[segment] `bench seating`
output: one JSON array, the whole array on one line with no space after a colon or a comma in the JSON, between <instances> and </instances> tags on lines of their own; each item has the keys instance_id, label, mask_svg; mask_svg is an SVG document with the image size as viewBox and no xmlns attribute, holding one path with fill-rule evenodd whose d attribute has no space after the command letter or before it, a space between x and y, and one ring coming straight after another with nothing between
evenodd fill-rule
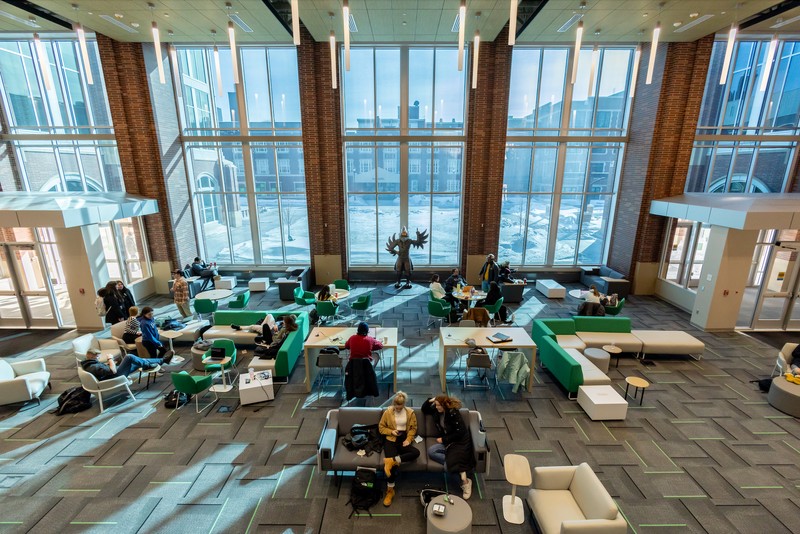
<instances>
[{"instance_id":1,"label":"bench seating","mask_svg":"<svg viewBox=\"0 0 800 534\"><path fill-rule=\"evenodd\" d=\"M366 467L378 469L383 466L384 453L368 456L359 456L354 452L348 450L341 442L341 438L348 433L354 424L378 424L384 410L380 408L366 408L355 407L329 410L317 447L317 460L319 473L324 473L328 471L355 471L356 467ZM422 442L413 444L422 453L413 464L403 464L402 471L411 471L444 472L444 466L427 458L427 451L435 442L437 436L435 426L431 417L424 416L420 408L414 408L418 426L418 435L424 438ZM490 460L489 447L480 413L476 411L461 409L462 417L469 427L472 438L476 462L475 472L488 473Z\"/></svg>"}]
</instances>

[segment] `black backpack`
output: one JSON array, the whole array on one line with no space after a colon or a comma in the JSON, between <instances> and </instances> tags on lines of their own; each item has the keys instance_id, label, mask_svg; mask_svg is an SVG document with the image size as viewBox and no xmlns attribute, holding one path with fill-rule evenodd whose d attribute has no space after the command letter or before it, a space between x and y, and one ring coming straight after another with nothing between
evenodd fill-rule
<instances>
[{"instance_id":1,"label":"black backpack","mask_svg":"<svg viewBox=\"0 0 800 534\"><path fill-rule=\"evenodd\" d=\"M80 386L75 386L63 392L58 399L58 407L53 413L60 416L61 415L76 413L89 409L92 405L90 393L86 391Z\"/></svg>"},{"instance_id":2,"label":"black backpack","mask_svg":"<svg viewBox=\"0 0 800 534\"><path fill-rule=\"evenodd\" d=\"M428 509L431 501L435 498L442 495L449 495L446 491L434 489L427 488L420 491L420 502L423 507L424 517L428 518Z\"/></svg>"},{"instance_id":3,"label":"black backpack","mask_svg":"<svg viewBox=\"0 0 800 534\"><path fill-rule=\"evenodd\" d=\"M184 393L174 389L166 395L165 394L164 400L164 404L166 408L171 409L175 409L180 407L184 405L189 402L190 396Z\"/></svg>"},{"instance_id":4,"label":"black backpack","mask_svg":"<svg viewBox=\"0 0 800 534\"><path fill-rule=\"evenodd\" d=\"M382 493L377 481L377 475L375 469L361 468L357 468L356 473L352 481L350 499L346 504L352 505L352 510L348 518L350 518L360 510L367 512L371 518L372 515L369 509L381 500Z\"/></svg>"}]
</instances>

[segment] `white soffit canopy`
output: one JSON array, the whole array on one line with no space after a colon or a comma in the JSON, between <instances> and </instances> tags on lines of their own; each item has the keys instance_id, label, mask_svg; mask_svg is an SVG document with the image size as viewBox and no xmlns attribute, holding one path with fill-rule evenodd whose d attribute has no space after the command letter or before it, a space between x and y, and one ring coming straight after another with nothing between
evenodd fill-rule
<instances>
[{"instance_id":1,"label":"white soffit canopy","mask_svg":"<svg viewBox=\"0 0 800 534\"><path fill-rule=\"evenodd\" d=\"M120 192L94 193L59 192L3 192L0 196L0 227L46 227L61 228L74 227L157 213L159 209L155 200Z\"/></svg>"},{"instance_id":2,"label":"white soffit canopy","mask_svg":"<svg viewBox=\"0 0 800 534\"><path fill-rule=\"evenodd\" d=\"M746 194L687 193L682 195L652 201L650 210L651 214L706 223L710 225L746 230L777 229L800 229L800 193Z\"/></svg>"}]
</instances>

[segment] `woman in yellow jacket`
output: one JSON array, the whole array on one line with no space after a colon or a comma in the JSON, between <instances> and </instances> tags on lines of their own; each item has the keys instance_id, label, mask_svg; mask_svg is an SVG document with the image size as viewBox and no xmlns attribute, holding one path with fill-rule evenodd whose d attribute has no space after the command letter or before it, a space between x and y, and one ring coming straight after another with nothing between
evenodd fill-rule
<instances>
[{"instance_id":1,"label":"woman in yellow jacket","mask_svg":"<svg viewBox=\"0 0 800 534\"><path fill-rule=\"evenodd\" d=\"M384 437L384 471L388 479L387 490L383 504L387 507L391 505L395 492L394 488L399 466L404 462L414 462L420 455L420 450L414 446L414 441L417 431L417 421L413 409L406 407L407 394L398 390L393 399L393 404L383 413L379 425L379 431Z\"/></svg>"}]
</instances>

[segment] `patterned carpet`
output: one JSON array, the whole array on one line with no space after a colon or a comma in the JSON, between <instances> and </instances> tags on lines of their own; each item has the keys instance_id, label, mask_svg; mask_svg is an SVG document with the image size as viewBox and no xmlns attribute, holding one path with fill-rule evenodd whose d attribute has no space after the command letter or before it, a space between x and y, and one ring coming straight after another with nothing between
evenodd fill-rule
<instances>
[{"instance_id":1,"label":"patterned carpet","mask_svg":"<svg viewBox=\"0 0 800 534\"><path fill-rule=\"evenodd\" d=\"M0 406L0 532L189 532L324 532L374 532L386 529L407 534L425 532L425 523L416 493L425 486L440 487L456 482L434 474L405 474L398 480L398 497L389 509L377 504L374 517L348 519L349 477L339 488L330 476L316 471L315 450L327 409L340 405L339 396L304 393L302 357L287 386L276 387L276 401L241 407L235 389L211 409L197 416L190 406L174 412L163 407L162 395L171 388L168 375L146 390L143 383L134 385L135 402L122 395L110 399L111 408L101 415L96 404L90 411L60 417L50 414L59 393L78 383L68 334L50 340L46 346L14 352L9 359L45 356L54 388L43 397L42 406ZM800 531L800 422L772 408L750 380L770 375L777 351L764 342L740 333L701 333L689 326L687 314L651 297L631 297L623 310L637 328L684 329L707 343L702 360L656 357L654 366L644 366L628 356L609 374L622 392L626 376L642 376L652 383L641 406L631 403L626 421L592 422L543 369L536 369L534 390L512 393L509 384L495 390L463 392L454 379L449 392L481 412L492 447L491 471L476 476L472 500L474 533L533 532L531 521L517 527L502 520L502 496L511 492L503 473L502 455L513 452L527 456L532 466L589 463L614 498L634 532L774 533ZM416 405L437 391L437 332L425 329L427 296L386 295L381 284L373 293L371 322L401 327L398 383ZM570 317L578 300L549 300L528 287L523 305L514 307L517 325L528 327L535 317ZM278 301L276 288L253 294L248 309L297 308ZM166 298L148 300L161 317L176 310ZM377 406L387 401L384 387L383 396L368 403ZM179 345L179 354L189 355L189 345ZM354 296L373 288L356 286Z\"/></svg>"}]
</instances>

